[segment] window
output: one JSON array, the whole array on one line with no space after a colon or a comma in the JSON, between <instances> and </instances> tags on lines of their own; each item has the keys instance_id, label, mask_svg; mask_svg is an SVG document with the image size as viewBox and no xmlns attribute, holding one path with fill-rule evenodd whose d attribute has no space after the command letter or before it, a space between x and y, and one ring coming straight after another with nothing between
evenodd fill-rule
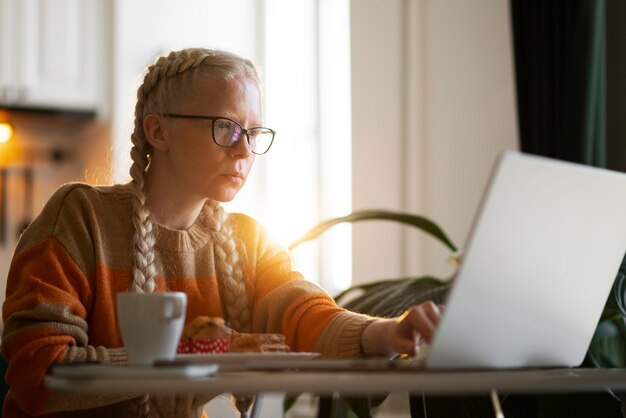
<instances>
[{"instance_id":1,"label":"window","mask_svg":"<svg viewBox=\"0 0 626 418\"><path fill-rule=\"evenodd\" d=\"M286 246L306 230L325 218L347 214L351 206L350 124L349 1L313 0L290 2L267 0L265 12L265 43L262 61L265 84L265 117L268 125L279 132L270 154L257 160L255 184L242 192L229 208L253 214L267 227L278 241ZM320 240L303 244L293 252L294 268L302 272L308 280L319 283L332 294L348 286L351 280L351 231L349 225L341 225L327 232Z\"/></svg>"}]
</instances>

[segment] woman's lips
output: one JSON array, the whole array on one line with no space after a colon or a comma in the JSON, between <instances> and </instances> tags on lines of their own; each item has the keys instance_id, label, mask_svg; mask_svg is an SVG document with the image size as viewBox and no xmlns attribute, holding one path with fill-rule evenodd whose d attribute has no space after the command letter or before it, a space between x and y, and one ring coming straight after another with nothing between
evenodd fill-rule
<instances>
[{"instance_id":1,"label":"woman's lips","mask_svg":"<svg viewBox=\"0 0 626 418\"><path fill-rule=\"evenodd\" d=\"M223 176L227 178L230 181L238 184L242 184L244 182L245 178L243 174L239 173L232 173L230 174L224 174Z\"/></svg>"}]
</instances>

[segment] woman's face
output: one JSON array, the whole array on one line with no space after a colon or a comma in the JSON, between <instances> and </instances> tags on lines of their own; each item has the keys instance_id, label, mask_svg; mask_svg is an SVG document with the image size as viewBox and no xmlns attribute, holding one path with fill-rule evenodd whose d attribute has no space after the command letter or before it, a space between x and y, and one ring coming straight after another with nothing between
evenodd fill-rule
<instances>
[{"instance_id":1,"label":"woman's face","mask_svg":"<svg viewBox=\"0 0 626 418\"><path fill-rule=\"evenodd\" d=\"M222 202L230 202L244 185L256 157L251 151L245 135L233 146L228 148L217 145L212 138L212 120L167 118L165 122L164 134L166 138L168 149L163 162L167 165L174 184L188 197L208 198ZM172 106L170 113L207 116L221 116L234 120L246 128L262 126L261 98L258 87L254 81L240 78L227 81L205 80L200 83L200 87L190 100Z\"/></svg>"}]
</instances>

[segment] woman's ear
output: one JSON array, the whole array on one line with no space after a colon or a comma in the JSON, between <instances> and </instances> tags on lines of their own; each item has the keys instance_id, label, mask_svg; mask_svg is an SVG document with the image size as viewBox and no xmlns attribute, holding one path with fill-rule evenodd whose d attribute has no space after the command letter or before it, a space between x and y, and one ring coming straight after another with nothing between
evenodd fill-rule
<instances>
[{"instance_id":1,"label":"woman's ear","mask_svg":"<svg viewBox=\"0 0 626 418\"><path fill-rule=\"evenodd\" d=\"M153 149L161 151L165 151L169 148L165 137L165 129L164 122L163 118L157 115L153 114L148 114L143 119L143 128L148 142L152 145Z\"/></svg>"}]
</instances>

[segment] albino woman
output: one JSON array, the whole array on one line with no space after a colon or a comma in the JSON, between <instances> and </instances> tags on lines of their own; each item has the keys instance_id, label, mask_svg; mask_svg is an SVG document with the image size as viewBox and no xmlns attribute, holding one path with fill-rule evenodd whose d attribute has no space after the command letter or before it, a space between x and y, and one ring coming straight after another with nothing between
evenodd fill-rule
<instances>
[{"instance_id":1,"label":"albino woman","mask_svg":"<svg viewBox=\"0 0 626 418\"><path fill-rule=\"evenodd\" d=\"M200 417L210 396L72 396L51 392L44 387L43 380L53 362L98 361L104 363L125 363L126 356L115 318L115 295L121 291L149 292L182 291L188 295L187 321L201 315L223 317L238 331L282 333L293 351L317 351L326 357L355 357L414 353L416 338L430 339L439 316L437 307L430 302L411 309L400 318L384 319L356 314L337 307L331 296L292 270L289 257L282 247L271 241L263 228L253 219L242 214L226 213L219 203L232 200L245 183L256 156L268 152L274 138L274 131L263 126L260 78L254 64L233 54L217 50L185 49L161 57L148 68L137 95L132 152L131 182L102 188L78 183L64 185L58 189L19 241L10 268L3 314L2 354L10 361L6 379L10 387L4 406L4 417L52 416L126 417L137 416Z\"/></svg>"}]
</instances>

